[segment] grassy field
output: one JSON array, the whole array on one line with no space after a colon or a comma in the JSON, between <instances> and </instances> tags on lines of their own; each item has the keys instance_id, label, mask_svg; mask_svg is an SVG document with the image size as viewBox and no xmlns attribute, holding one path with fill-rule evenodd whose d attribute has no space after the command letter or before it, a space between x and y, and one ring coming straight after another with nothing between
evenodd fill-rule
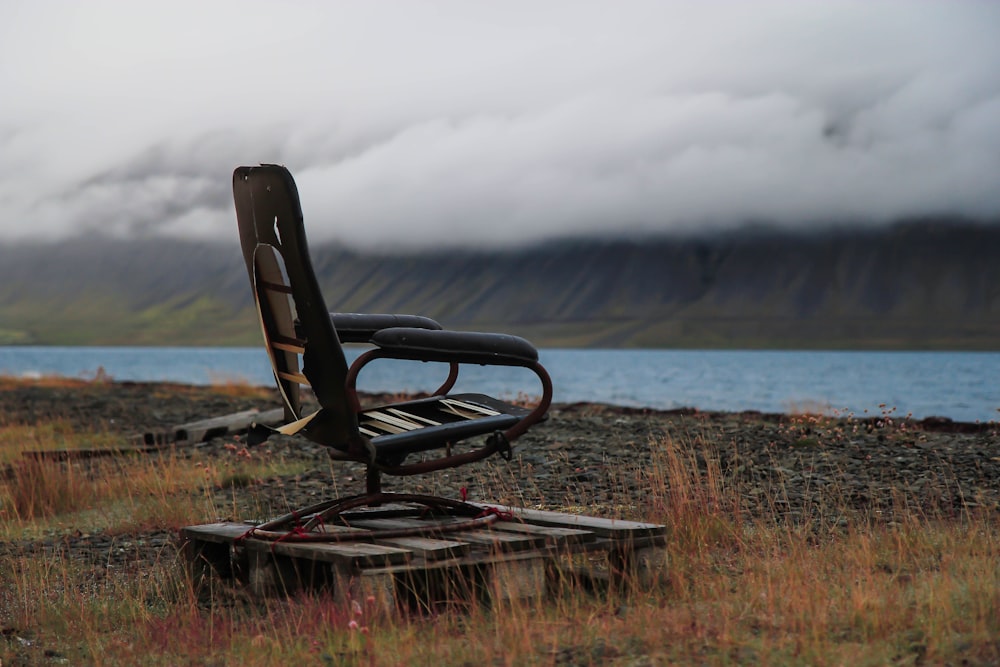
<instances>
[{"instance_id":1,"label":"grassy field","mask_svg":"<svg viewBox=\"0 0 1000 667\"><path fill-rule=\"evenodd\" d=\"M613 665L708 664L841 665L1000 664L1000 524L992 510L956 516L912 508L902 498L891 522L832 503L809 514L808 520L790 524L779 510L752 513L713 460L698 462L690 444L664 439L652 466L620 471L648 490L640 505L632 495L599 499L574 511L617 506L620 517L665 523L670 531L658 585L638 590L596 592L570 586L534 600L436 615L372 616L364 600L341 605L324 596L254 599L244 590L215 581L195 594L172 546L163 546L154 558L110 558L156 535L225 514L240 520L251 515L243 498L268 491L253 480L295 474L297 464L233 445L217 456L190 451L139 457L109 457L83 466L26 458L24 450L123 446L121 436L77 430L72 423L58 422L44 427L0 423L0 536L4 565L0 570L0 657L2 664L301 665ZM60 556L60 543L79 535L99 535L108 543L109 563L101 564Z\"/></svg>"}]
</instances>

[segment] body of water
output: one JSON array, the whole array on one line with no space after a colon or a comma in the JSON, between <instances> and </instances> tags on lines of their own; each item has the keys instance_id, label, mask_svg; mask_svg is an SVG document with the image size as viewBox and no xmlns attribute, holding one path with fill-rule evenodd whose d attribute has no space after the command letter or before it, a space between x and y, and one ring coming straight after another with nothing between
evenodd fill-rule
<instances>
[{"instance_id":1,"label":"body of water","mask_svg":"<svg viewBox=\"0 0 1000 667\"><path fill-rule=\"evenodd\" d=\"M942 416L962 421L1000 421L1000 352L952 352L743 351L543 349L540 357L553 379L556 402L587 401L665 409L683 407L727 411L757 410L767 412L817 411L877 415L884 411L900 416ZM263 348L12 347L0 347L0 375L35 377L47 375L93 378L100 373L120 381L169 381L196 385L237 381L268 386L274 381ZM358 385L361 390L399 392L435 389L447 372L442 364L381 360L364 369ZM455 391L475 391L505 397L541 392L532 372L515 368L464 367ZM349 362L361 351L348 350Z\"/></svg>"}]
</instances>

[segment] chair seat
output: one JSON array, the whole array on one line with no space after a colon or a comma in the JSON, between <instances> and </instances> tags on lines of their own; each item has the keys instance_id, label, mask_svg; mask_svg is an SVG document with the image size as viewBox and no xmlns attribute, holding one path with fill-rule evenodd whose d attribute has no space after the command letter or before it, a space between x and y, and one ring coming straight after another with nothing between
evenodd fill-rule
<instances>
[{"instance_id":1,"label":"chair seat","mask_svg":"<svg viewBox=\"0 0 1000 667\"><path fill-rule=\"evenodd\" d=\"M394 456L442 448L448 443L479 435L489 434L509 428L530 413L527 409L506 403L481 394L459 394L402 402L365 410L358 415L361 431L370 438L378 456Z\"/></svg>"}]
</instances>

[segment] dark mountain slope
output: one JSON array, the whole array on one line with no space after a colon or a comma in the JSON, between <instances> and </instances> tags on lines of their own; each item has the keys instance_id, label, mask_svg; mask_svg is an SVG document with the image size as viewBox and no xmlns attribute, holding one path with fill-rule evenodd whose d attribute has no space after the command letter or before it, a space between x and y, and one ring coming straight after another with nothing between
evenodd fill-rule
<instances>
[{"instance_id":1,"label":"dark mountain slope","mask_svg":"<svg viewBox=\"0 0 1000 667\"><path fill-rule=\"evenodd\" d=\"M331 309L360 312L414 312L430 315L455 328L494 329L521 333L544 345L958 348L1000 349L1000 227L949 221L906 224L879 230L843 229L808 235L756 230L705 239L660 239L566 242L505 252L454 251L395 256L362 256L327 245L313 246L315 264ZM65 243L0 247L0 339L8 342L154 344L256 343L258 336L241 256L236 245L199 245L163 240Z\"/></svg>"}]
</instances>

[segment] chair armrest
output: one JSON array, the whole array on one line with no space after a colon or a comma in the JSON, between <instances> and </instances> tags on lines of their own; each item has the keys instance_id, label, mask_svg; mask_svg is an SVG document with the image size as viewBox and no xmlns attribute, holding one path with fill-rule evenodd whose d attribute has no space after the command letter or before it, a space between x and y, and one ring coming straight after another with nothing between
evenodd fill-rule
<instances>
[{"instance_id":1,"label":"chair armrest","mask_svg":"<svg viewBox=\"0 0 1000 667\"><path fill-rule=\"evenodd\" d=\"M341 342L348 343L367 343L378 330L402 327L426 330L438 330L442 329L441 325L432 319L427 317L411 315L351 313L330 313L331 320Z\"/></svg>"},{"instance_id":2,"label":"chair armrest","mask_svg":"<svg viewBox=\"0 0 1000 667\"><path fill-rule=\"evenodd\" d=\"M539 360L537 350L531 343L520 337L505 334L432 330L408 327L382 329L373 335L370 342L377 346L383 354L394 358L430 361L495 365L530 366Z\"/></svg>"}]
</instances>

